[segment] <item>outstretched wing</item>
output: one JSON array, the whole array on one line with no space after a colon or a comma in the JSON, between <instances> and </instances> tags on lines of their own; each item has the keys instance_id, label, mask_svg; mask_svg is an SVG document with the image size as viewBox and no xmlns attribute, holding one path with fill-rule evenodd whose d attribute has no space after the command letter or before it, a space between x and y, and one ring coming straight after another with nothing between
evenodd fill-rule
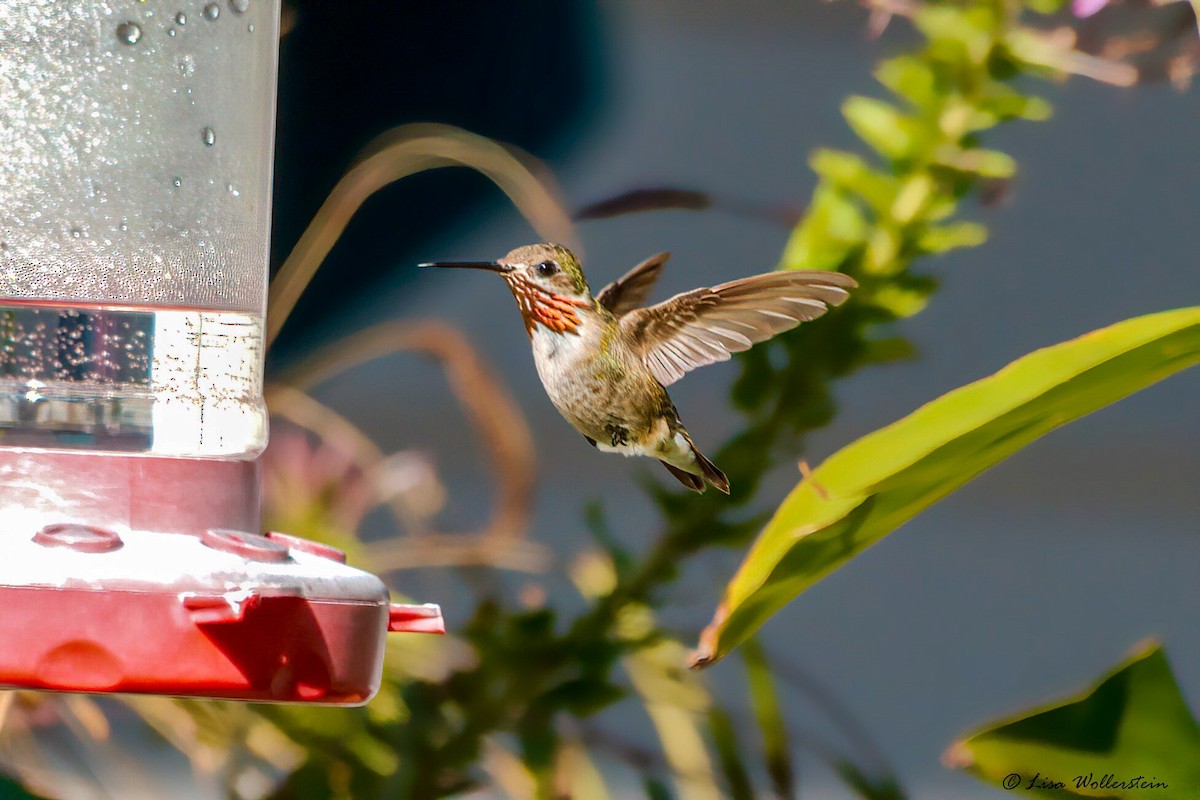
<instances>
[{"instance_id":1,"label":"outstretched wing","mask_svg":"<svg viewBox=\"0 0 1200 800\"><path fill-rule=\"evenodd\" d=\"M848 297L848 291L858 285L850 276L832 271L781 271L744 278L711 288L702 288L678 295L657 305L629 312L619 320L627 338L638 350L653 375L664 386L670 385L689 371L704 365L729 359L731 353L747 350L753 345L823 314L829 306L837 306Z\"/></svg>"},{"instance_id":2,"label":"outstretched wing","mask_svg":"<svg viewBox=\"0 0 1200 800\"><path fill-rule=\"evenodd\" d=\"M597 300L611 312L618 317L642 306L647 296L661 275L662 267L670 256L670 252L661 252L646 259L637 265L625 275L602 288L596 296Z\"/></svg>"}]
</instances>

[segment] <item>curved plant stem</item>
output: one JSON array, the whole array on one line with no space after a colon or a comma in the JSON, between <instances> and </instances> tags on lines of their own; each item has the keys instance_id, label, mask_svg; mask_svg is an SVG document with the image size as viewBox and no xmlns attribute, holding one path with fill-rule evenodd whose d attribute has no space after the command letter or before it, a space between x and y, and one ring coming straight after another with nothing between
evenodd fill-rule
<instances>
[{"instance_id":1,"label":"curved plant stem","mask_svg":"<svg viewBox=\"0 0 1200 800\"><path fill-rule=\"evenodd\" d=\"M427 123L403 125L376 138L364 151L365 155L334 187L280 269L269 289L266 344L273 342L308 283L362 203L376 191L401 178L430 169L457 166L473 168L495 182L543 239L562 242L573 249L579 248L570 219L547 176L531 158L512 148L453 126Z\"/></svg>"}]
</instances>

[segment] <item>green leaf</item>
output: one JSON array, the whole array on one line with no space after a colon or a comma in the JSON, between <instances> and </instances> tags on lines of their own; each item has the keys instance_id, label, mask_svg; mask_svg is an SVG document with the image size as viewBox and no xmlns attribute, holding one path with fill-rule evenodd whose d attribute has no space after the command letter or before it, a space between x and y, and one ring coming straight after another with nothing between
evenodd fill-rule
<instances>
[{"instance_id":1,"label":"green leaf","mask_svg":"<svg viewBox=\"0 0 1200 800\"><path fill-rule=\"evenodd\" d=\"M858 206L841 191L822 185L816 191L804 222L792 232L782 258L782 266L791 269L836 269L848 256L850 251L862 244L871 229Z\"/></svg>"},{"instance_id":2,"label":"green leaf","mask_svg":"<svg viewBox=\"0 0 1200 800\"><path fill-rule=\"evenodd\" d=\"M876 290L872 295L871 300L873 304L886 309L898 318L913 316L923 310L927 303L931 291L927 286L915 285L887 284Z\"/></svg>"},{"instance_id":3,"label":"green leaf","mask_svg":"<svg viewBox=\"0 0 1200 800\"><path fill-rule=\"evenodd\" d=\"M1026 0L1027 6L1033 11L1043 14L1053 14L1059 12L1066 4L1065 0Z\"/></svg>"},{"instance_id":4,"label":"green leaf","mask_svg":"<svg viewBox=\"0 0 1200 800\"><path fill-rule=\"evenodd\" d=\"M934 106L940 99L936 76L931 66L925 61L915 55L901 55L883 61L876 69L875 76L882 84L892 91L908 100L916 107L921 108Z\"/></svg>"},{"instance_id":5,"label":"green leaf","mask_svg":"<svg viewBox=\"0 0 1200 800\"><path fill-rule=\"evenodd\" d=\"M910 341L900 337L887 337L876 339L868 339L863 342L863 357L865 362L880 364L913 359L917 356L917 349Z\"/></svg>"},{"instance_id":6,"label":"green leaf","mask_svg":"<svg viewBox=\"0 0 1200 800\"><path fill-rule=\"evenodd\" d=\"M4 800L45 800L43 795L34 794L23 786L21 782L6 775L0 774L0 798L4 798Z\"/></svg>"},{"instance_id":7,"label":"green leaf","mask_svg":"<svg viewBox=\"0 0 1200 800\"><path fill-rule=\"evenodd\" d=\"M766 759L767 772L770 777L774 796L778 798L794 797L795 783L790 753L790 742L767 657L760 645L753 639L749 639L743 643L741 652L746 666L752 709L762 737Z\"/></svg>"},{"instance_id":8,"label":"green leaf","mask_svg":"<svg viewBox=\"0 0 1200 800\"><path fill-rule=\"evenodd\" d=\"M918 235L915 243L917 248L926 253L940 253L959 248L979 246L987 240L987 230L985 226L972 222L960 221L941 226L929 226Z\"/></svg>"},{"instance_id":9,"label":"green leaf","mask_svg":"<svg viewBox=\"0 0 1200 800\"><path fill-rule=\"evenodd\" d=\"M984 149L962 149L950 146L945 146L938 149L934 156L936 163L963 172L971 173L986 178L1010 178L1016 173L1016 162L1010 155L999 151Z\"/></svg>"},{"instance_id":10,"label":"green leaf","mask_svg":"<svg viewBox=\"0 0 1200 800\"><path fill-rule=\"evenodd\" d=\"M643 788L646 794L647 800L674 800L674 796L668 786L660 780L653 776L647 775L643 777Z\"/></svg>"},{"instance_id":11,"label":"green leaf","mask_svg":"<svg viewBox=\"0 0 1200 800\"><path fill-rule=\"evenodd\" d=\"M555 708L563 708L573 715L581 717L592 715L623 698L628 693L623 688L600 680L588 678L575 678L564 682L550 690L542 697L544 702Z\"/></svg>"},{"instance_id":12,"label":"green leaf","mask_svg":"<svg viewBox=\"0 0 1200 800\"><path fill-rule=\"evenodd\" d=\"M892 207L898 188L898 182L894 177L875 170L860 156L844 151L820 147L810 155L809 165L821 178L840 191L857 194L878 214L885 214Z\"/></svg>"},{"instance_id":13,"label":"green leaf","mask_svg":"<svg viewBox=\"0 0 1200 800\"><path fill-rule=\"evenodd\" d=\"M874 780L860 769L855 763L842 758L833 765L836 773L857 795L865 800L905 800L905 794L899 785L889 780Z\"/></svg>"},{"instance_id":14,"label":"green leaf","mask_svg":"<svg viewBox=\"0 0 1200 800\"><path fill-rule=\"evenodd\" d=\"M931 49L944 55L954 44L973 67L981 67L985 65L994 45L994 32L997 20L993 17L994 10L984 7L971 7L963 8L946 5L927 5L919 9L913 19L914 24L930 41Z\"/></svg>"},{"instance_id":15,"label":"green leaf","mask_svg":"<svg viewBox=\"0 0 1200 800\"><path fill-rule=\"evenodd\" d=\"M902 189L898 192L894 202L889 211L894 221L901 224L907 224L913 221L925 208L935 195L937 188L936 184L932 176L923 172L915 174L905 182Z\"/></svg>"},{"instance_id":16,"label":"green leaf","mask_svg":"<svg viewBox=\"0 0 1200 800\"><path fill-rule=\"evenodd\" d=\"M1061 798L1194 798L1200 795L1200 728L1189 710L1172 675L1165 653L1155 641L1140 644L1129 657L1081 694L991 725L952 745L944 758L949 765L961 768L987 782L1037 796Z\"/></svg>"},{"instance_id":17,"label":"green leaf","mask_svg":"<svg viewBox=\"0 0 1200 800\"><path fill-rule=\"evenodd\" d=\"M718 758L718 763L724 776L728 796L733 800L754 800L755 794L739 746L739 738L735 731L731 718L725 711L714 704L709 710L708 718L709 728Z\"/></svg>"},{"instance_id":18,"label":"green leaf","mask_svg":"<svg viewBox=\"0 0 1200 800\"><path fill-rule=\"evenodd\" d=\"M1052 115L1052 107L1045 99L1035 96L1024 95L1002 84L995 84L989 88L989 95L983 99L982 103L987 110L1001 118L1019 118L1034 121L1044 121Z\"/></svg>"},{"instance_id":19,"label":"green leaf","mask_svg":"<svg viewBox=\"0 0 1200 800\"><path fill-rule=\"evenodd\" d=\"M911 154L914 148L913 121L892 104L877 99L860 96L852 96L845 101L842 107L843 114L857 135L883 156L895 160L903 159Z\"/></svg>"},{"instance_id":20,"label":"green leaf","mask_svg":"<svg viewBox=\"0 0 1200 800\"><path fill-rule=\"evenodd\" d=\"M703 635L692 665L703 666L721 658L791 599L938 500L1053 429L1085 415L1200 361L1200 307L1158 313L1128 320L1023 357L993 375L949 393L904 418L845 447L822 464L788 496L760 536L727 588L721 605Z\"/></svg>"}]
</instances>

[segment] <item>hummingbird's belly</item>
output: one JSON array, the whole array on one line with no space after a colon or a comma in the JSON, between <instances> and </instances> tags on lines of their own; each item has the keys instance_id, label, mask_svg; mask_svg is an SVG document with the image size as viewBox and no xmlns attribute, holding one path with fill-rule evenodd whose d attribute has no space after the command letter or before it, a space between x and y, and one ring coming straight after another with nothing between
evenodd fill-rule
<instances>
[{"instance_id":1,"label":"hummingbird's belly","mask_svg":"<svg viewBox=\"0 0 1200 800\"><path fill-rule=\"evenodd\" d=\"M621 449L640 442L649 427L650 421L640 414L621 385L606 384L602 381L570 380L560 383L553 389L547 388L552 402L564 418L581 433L594 440L601 449Z\"/></svg>"},{"instance_id":2,"label":"hummingbird's belly","mask_svg":"<svg viewBox=\"0 0 1200 800\"><path fill-rule=\"evenodd\" d=\"M668 418L662 414L650 393L638 381L622 380L607 380L584 374L564 377L546 384L549 397L564 419L585 436L595 442L599 450L629 455L654 455L671 436Z\"/></svg>"},{"instance_id":3,"label":"hummingbird's belly","mask_svg":"<svg viewBox=\"0 0 1200 800\"><path fill-rule=\"evenodd\" d=\"M539 375L551 401L566 421L603 451L634 455L657 455L664 445L670 446L672 431L665 410L672 408L664 390L647 370L625 360L597 356L597 343L591 340L591 332L585 325L579 336L560 335L538 330L533 337L533 350Z\"/></svg>"}]
</instances>

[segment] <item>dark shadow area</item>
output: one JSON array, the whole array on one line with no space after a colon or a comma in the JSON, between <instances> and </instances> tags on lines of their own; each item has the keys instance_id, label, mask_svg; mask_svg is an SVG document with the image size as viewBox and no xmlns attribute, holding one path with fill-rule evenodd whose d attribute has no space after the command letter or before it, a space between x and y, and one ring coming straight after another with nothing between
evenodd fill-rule
<instances>
[{"instance_id":1,"label":"dark shadow area","mask_svg":"<svg viewBox=\"0 0 1200 800\"><path fill-rule=\"evenodd\" d=\"M523 0L517 3L296 0L290 4L292 25L281 41L271 266L278 269L331 189L364 145L381 132L403 123L426 121L447 123L518 146L551 161L570 146L595 108L600 89L598 14L594 0ZM296 353L328 337L329 328L386 279L394 286L398 266L420 257L418 249L466 218L474 219L486 204L504 202L487 181L466 171L444 170L399 181L371 198L356 215L306 291L274 348L275 359Z\"/></svg>"}]
</instances>

